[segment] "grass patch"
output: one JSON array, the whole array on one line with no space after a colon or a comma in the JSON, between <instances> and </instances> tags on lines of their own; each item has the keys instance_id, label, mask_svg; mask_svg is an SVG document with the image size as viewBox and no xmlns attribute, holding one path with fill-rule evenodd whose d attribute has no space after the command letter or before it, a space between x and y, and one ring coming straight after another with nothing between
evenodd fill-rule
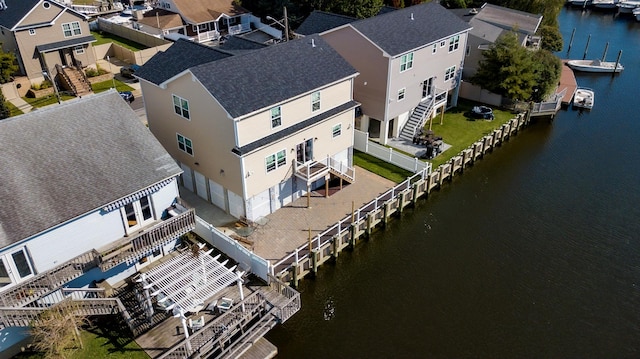
<instances>
[{"instance_id":1,"label":"grass patch","mask_svg":"<svg viewBox=\"0 0 640 359\"><path fill-rule=\"evenodd\" d=\"M55 94L50 95L43 97L37 98L21 97L28 103L33 107L37 108L55 104L58 102L57 98ZM75 96L64 94L60 94L61 101L65 101L71 99L76 98Z\"/></svg>"},{"instance_id":2,"label":"grass patch","mask_svg":"<svg viewBox=\"0 0 640 359\"><path fill-rule=\"evenodd\" d=\"M128 329L119 328L116 324L120 321L106 316L97 318L93 325L81 331L81 335L84 348L73 349L68 352L67 358L74 359L83 359L87 358L98 359L149 359L149 356L137 344L132 338ZM29 353L25 352L14 357L14 359L40 359L44 357L41 353Z\"/></svg>"},{"instance_id":3,"label":"grass patch","mask_svg":"<svg viewBox=\"0 0 640 359\"><path fill-rule=\"evenodd\" d=\"M114 43L122 46L133 51L137 51L146 49L149 47L144 45L128 39L123 38L116 35L105 32L99 31L92 31L91 34L95 37L97 41L93 43L93 46L99 45L107 43Z\"/></svg>"},{"instance_id":4,"label":"grass patch","mask_svg":"<svg viewBox=\"0 0 640 359\"><path fill-rule=\"evenodd\" d=\"M92 84L92 90L96 93L102 92L113 88L114 82L117 91L133 91L134 89L123 82L116 79L112 80L109 80Z\"/></svg>"},{"instance_id":5,"label":"grass patch","mask_svg":"<svg viewBox=\"0 0 640 359\"><path fill-rule=\"evenodd\" d=\"M492 122L481 119L472 120L469 114L473 106L478 104L468 101L460 100L458 106L447 111L444 115L443 124L440 126L440 116L434 118L434 122L431 128L437 136L442 136L444 142L452 146L434 159L429 161L432 163L434 169L440 165L447 162L461 151L488 134L499 128L516 115L508 111L497 109L493 110L495 118ZM424 128L428 130L428 123Z\"/></svg>"},{"instance_id":6,"label":"grass patch","mask_svg":"<svg viewBox=\"0 0 640 359\"><path fill-rule=\"evenodd\" d=\"M4 102L9 110L9 117L17 116L23 114L24 112L17 107L12 103L8 101Z\"/></svg>"},{"instance_id":7,"label":"grass patch","mask_svg":"<svg viewBox=\"0 0 640 359\"><path fill-rule=\"evenodd\" d=\"M354 150L353 160L355 165L395 182L399 184L414 173L403 169L385 161L359 151Z\"/></svg>"}]
</instances>

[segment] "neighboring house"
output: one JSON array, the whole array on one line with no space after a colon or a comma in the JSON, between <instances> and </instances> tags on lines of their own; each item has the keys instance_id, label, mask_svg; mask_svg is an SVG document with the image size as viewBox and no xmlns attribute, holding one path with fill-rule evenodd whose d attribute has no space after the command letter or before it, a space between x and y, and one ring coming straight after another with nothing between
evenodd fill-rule
<instances>
[{"instance_id":1,"label":"neighboring house","mask_svg":"<svg viewBox=\"0 0 640 359\"><path fill-rule=\"evenodd\" d=\"M180 15L185 26L186 32L182 34L191 38L195 38L197 42L203 42L217 39L223 34L233 35L250 31L253 17L250 12L238 5L236 1L232 0L159 0L155 7Z\"/></svg>"},{"instance_id":2,"label":"neighboring house","mask_svg":"<svg viewBox=\"0 0 640 359\"><path fill-rule=\"evenodd\" d=\"M431 2L389 12L371 18L350 22L319 34L360 73L354 84L354 99L361 103L362 116L357 128L369 132L372 138L378 137L381 144L386 144L389 138L400 137L411 141L417 130L438 111L444 111L448 103L456 105L460 75L463 65L468 33L472 27L435 2Z\"/></svg>"},{"instance_id":3,"label":"neighboring house","mask_svg":"<svg viewBox=\"0 0 640 359\"><path fill-rule=\"evenodd\" d=\"M23 115L0 121L0 140L3 144L0 166L4 168L0 190L0 200L6 204L0 207L0 299L3 307L0 311L0 357L26 335L23 327L48 305L62 299L61 288L87 288L97 281L115 286L144 267L174 249L179 237L195 228L195 213L178 205L178 176L183 172L117 92L110 91L44 108Z\"/></svg>"},{"instance_id":4,"label":"neighboring house","mask_svg":"<svg viewBox=\"0 0 640 359\"><path fill-rule=\"evenodd\" d=\"M336 176L353 181L352 160L354 114L357 104L352 97L352 89L357 72L319 36L315 35L302 39L285 42L232 56L220 50L181 40L148 61L137 73L145 100L149 128L182 167L184 186L237 218L245 217L254 221L275 211Z\"/></svg>"},{"instance_id":5,"label":"neighboring house","mask_svg":"<svg viewBox=\"0 0 640 359\"><path fill-rule=\"evenodd\" d=\"M96 60L91 44L97 40L89 32L88 18L84 15L54 1L42 0L1 0L5 6L0 6L0 41L3 51L15 53L19 64L20 73L27 76L32 83L41 83L45 78L44 71L50 76L56 76L64 67L80 69L87 66L95 66ZM83 87L76 90L81 93L88 90ZM74 87L83 85L71 82ZM84 74L82 71L78 71L81 78Z\"/></svg>"},{"instance_id":6,"label":"neighboring house","mask_svg":"<svg viewBox=\"0 0 640 359\"><path fill-rule=\"evenodd\" d=\"M491 4L486 3L479 9L456 9L450 10L472 26L472 30L469 33L467 56L463 72L463 81L471 78L477 71L479 63L483 58L482 52L487 50L504 34L511 31L516 32L522 46L533 49L539 49L541 40L541 37L535 35L543 19L543 15L536 15Z\"/></svg>"},{"instance_id":7,"label":"neighboring house","mask_svg":"<svg viewBox=\"0 0 640 359\"><path fill-rule=\"evenodd\" d=\"M137 25L137 29L150 34L157 35L161 35L165 38L172 39L172 36L181 35L185 36L187 26L183 23L181 16L179 14L162 9L157 8L144 12L140 17L141 12L135 14L138 18L136 23Z\"/></svg>"},{"instance_id":8,"label":"neighboring house","mask_svg":"<svg viewBox=\"0 0 640 359\"><path fill-rule=\"evenodd\" d=\"M295 31L296 34L304 36L320 33L357 21L358 19L353 17L331 13L323 11L314 10L300 25Z\"/></svg>"}]
</instances>

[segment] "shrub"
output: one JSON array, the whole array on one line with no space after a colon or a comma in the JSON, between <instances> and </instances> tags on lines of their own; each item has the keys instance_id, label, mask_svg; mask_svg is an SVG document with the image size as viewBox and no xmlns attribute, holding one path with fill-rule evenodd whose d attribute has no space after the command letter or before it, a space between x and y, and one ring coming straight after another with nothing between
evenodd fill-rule
<instances>
[{"instance_id":1,"label":"shrub","mask_svg":"<svg viewBox=\"0 0 640 359\"><path fill-rule=\"evenodd\" d=\"M108 73L108 71L98 66L96 67L98 68L92 68L90 67L85 70L85 73L87 77L94 77L102 75Z\"/></svg>"}]
</instances>

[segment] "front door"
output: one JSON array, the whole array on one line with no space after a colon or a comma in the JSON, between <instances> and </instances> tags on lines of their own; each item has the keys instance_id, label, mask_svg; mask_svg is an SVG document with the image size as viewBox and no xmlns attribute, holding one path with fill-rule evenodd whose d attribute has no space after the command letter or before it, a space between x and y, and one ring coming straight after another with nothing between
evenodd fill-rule
<instances>
[{"instance_id":1,"label":"front door","mask_svg":"<svg viewBox=\"0 0 640 359\"><path fill-rule=\"evenodd\" d=\"M424 99L432 95L433 93L433 83L434 77L427 79L423 82L423 87L422 98Z\"/></svg>"},{"instance_id":2,"label":"front door","mask_svg":"<svg viewBox=\"0 0 640 359\"><path fill-rule=\"evenodd\" d=\"M302 164L313 160L313 139L309 139L304 142L297 145L296 148L296 158L297 162Z\"/></svg>"},{"instance_id":3,"label":"front door","mask_svg":"<svg viewBox=\"0 0 640 359\"><path fill-rule=\"evenodd\" d=\"M125 205L121 210L125 219L125 225L127 233L134 231L153 221L153 213L149 196L145 196L136 201Z\"/></svg>"}]
</instances>

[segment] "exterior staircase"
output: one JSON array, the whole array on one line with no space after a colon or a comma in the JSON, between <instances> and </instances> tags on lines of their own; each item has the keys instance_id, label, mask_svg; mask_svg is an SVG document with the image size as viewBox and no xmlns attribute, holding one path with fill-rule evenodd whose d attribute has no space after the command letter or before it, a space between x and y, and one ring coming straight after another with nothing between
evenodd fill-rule
<instances>
[{"instance_id":1,"label":"exterior staircase","mask_svg":"<svg viewBox=\"0 0 640 359\"><path fill-rule=\"evenodd\" d=\"M409 141L413 141L413 139L418 130L423 126L426 120L431 114L433 110L434 106L435 100L433 96L430 97L420 103L414 110L412 114L407 122L402 129L399 137Z\"/></svg>"},{"instance_id":2,"label":"exterior staircase","mask_svg":"<svg viewBox=\"0 0 640 359\"><path fill-rule=\"evenodd\" d=\"M84 95L92 93L91 85L81 68L73 67L69 66L63 68L62 66L56 65L56 69L57 69L61 79L61 83L62 87L71 92L76 96L80 97Z\"/></svg>"}]
</instances>

